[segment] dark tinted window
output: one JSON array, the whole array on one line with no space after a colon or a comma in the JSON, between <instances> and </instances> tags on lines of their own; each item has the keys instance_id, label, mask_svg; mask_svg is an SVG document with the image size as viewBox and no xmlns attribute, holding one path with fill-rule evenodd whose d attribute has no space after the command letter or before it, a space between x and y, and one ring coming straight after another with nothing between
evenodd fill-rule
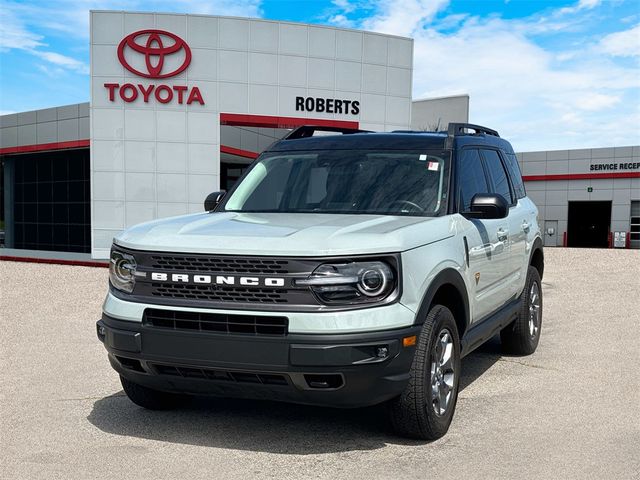
<instances>
[{"instance_id":1,"label":"dark tinted window","mask_svg":"<svg viewBox=\"0 0 640 480\"><path fill-rule=\"evenodd\" d=\"M515 191L517 198L523 198L526 196L526 192L523 181L519 165L515 154L506 154L505 156L507 161L506 162L507 166Z\"/></svg>"},{"instance_id":2,"label":"dark tinted window","mask_svg":"<svg viewBox=\"0 0 640 480\"><path fill-rule=\"evenodd\" d=\"M458 179L460 193L461 211L468 211L473 197L473 196L479 193L489 193L489 190L480 158L479 154L477 150L465 149L460 154L459 170Z\"/></svg>"},{"instance_id":3,"label":"dark tinted window","mask_svg":"<svg viewBox=\"0 0 640 480\"><path fill-rule=\"evenodd\" d=\"M423 151L323 150L304 152L276 153L264 155L253 166L233 192L225 205L225 210L252 212L298 212L352 214L430 215L437 215L446 204L446 193L449 152L427 152Z\"/></svg>"},{"instance_id":4,"label":"dark tinted window","mask_svg":"<svg viewBox=\"0 0 640 480\"><path fill-rule=\"evenodd\" d=\"M496 193L502 195L508 203L512 203L512 199L511 194L508 177L501 160L497 152L493 150L482 150L484 156L491 185L490 193Z\"/></svg>"}]
</instances>

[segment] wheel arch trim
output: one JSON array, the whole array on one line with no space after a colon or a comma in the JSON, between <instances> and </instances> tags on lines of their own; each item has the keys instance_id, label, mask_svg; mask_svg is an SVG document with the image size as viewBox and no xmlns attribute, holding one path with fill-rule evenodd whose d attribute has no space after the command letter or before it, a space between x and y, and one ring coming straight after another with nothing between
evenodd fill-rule
<instances>
[{"instance_id":1,"label":"wheel arch trim","mask_svg":"<svg viewBox=\"0 0 640 480\"><path fill-rule=\"evenodd\" d=\"M455 288L462 299L462 305L464 312L463 324L466 330L470 323L469 319L470 315L469 300L466 285L460 272L452 268L446 268L437 274L427 289L420 304L420 306L416 314L415 325L419 325L423 324L438 290L445 285L450 285ZM459 332L459 335L462 336L463 332Z\"/></svg>"}]
</instances>

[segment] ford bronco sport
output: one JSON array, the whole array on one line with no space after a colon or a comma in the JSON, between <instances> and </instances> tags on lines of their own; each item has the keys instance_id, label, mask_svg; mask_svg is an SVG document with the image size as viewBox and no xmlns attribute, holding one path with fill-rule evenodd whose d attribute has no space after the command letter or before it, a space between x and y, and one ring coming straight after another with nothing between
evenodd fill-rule
<instances>
[{"instance_id":1,"label":"ford bronco sport","mask_svg":"<svg viewBox=\"0 0 640 480\"><path fill-rule=\"evenodd\" d=\"M445 435L451 422L459 391L461 358L499 332L505 348L516 354L532 354L539 343L542 318L543 251L536 205L527 197L513 147L492 129L468 124L450 124L447 133L409 132L375 133L337 129L315 136L324 127L300 127L262 153L228 194L217 192L206 198L205 212L149 222L128 229L114 239L110 262L110 286L96 330L130 400L149 409L173 408L190 395L201 394L275 400L340 407L356 407L386 403L393 428L399 435L430 440Z\"/></svg>"}]
</instances>

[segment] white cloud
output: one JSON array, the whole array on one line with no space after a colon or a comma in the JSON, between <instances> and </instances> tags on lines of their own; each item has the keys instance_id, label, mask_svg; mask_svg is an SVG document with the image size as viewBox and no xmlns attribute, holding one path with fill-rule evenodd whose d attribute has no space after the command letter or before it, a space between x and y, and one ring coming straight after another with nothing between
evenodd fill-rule
<instances>
[{"instance_id":1,"label":"white cloud","mask_svg":"<svg viewBox=\"0 0 640 480\"><path fill-rule=\"evenodd\" d=\"M24 49L35 48L43 45L42 40L43 36L29 31L19 20L10 9L4 8L4 3L0 3L0 51L5 52L11 49Z\"/></svg>"},{"instance_id":2,"label":"white cloud","mask_svg":"<svg viewBox=\"0 0 640 480\"><path fill-rule=\"evenodd\" d=\"M346 28L353 28L355 24L355 22L347 18L346 15L342 14L337 14L329 18L329 23L330 23L336 26Z\"/></svg>"},{"instance_id":3,"label":"white cloud","mask_svg":"<svg viewBox=\"0 0 640 480\"><path fill-rule=\"evenodd\" d=\"M36 50L31 51L31 53L36 56L58 67L78 72L78 73L87 74L89 73L89 68L85 63L73 58L55 52Z\"/></svg>"},{"instance_id":4,"label":"white cloud","mask_svg":"<svg viewBox=\"0 0 640 480\"><path fill-rule=\"evenodd\" d=\"M591 10L598 6L602 3L602 0L579 0L578 3L571 7L566 7L559 10L559 14L568 14L575 13L579 12L583 10Z\"/></svg>"},{"instance_id":5,"label":"white cloud","mask_svg":"<svg viewBox=\"0 0 640 480\"><path fill-rule=\"evenodd\" d=\"M378 13L362 22L362 27L367 30L383 33L393 34L403 36L409 36L420 26L432 20L437 13L443 9L449 4L449 0L378 0L375 4Z\"/></svg>"},{"instance_id":6,"label":"white cloud","mask_svg":"<svg viewBox=\"0 0 640 480\"><path fill-rule=\"evenodd\" d=\"M623 31L613 33L606 36L599 42L598 49L602 52L610 55L626 57L640 56L640 23L633 28Z\"/></svg>"}]
</instances>

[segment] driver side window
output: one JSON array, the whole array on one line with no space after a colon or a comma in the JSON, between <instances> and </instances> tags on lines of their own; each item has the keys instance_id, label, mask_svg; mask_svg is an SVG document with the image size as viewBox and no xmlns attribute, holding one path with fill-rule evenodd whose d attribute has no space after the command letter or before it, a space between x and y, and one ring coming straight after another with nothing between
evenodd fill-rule
<instances>
[{"instance_id":1,"label":"driver side window","mask_svg":"<svg viewBox=\"0 0 640 480\"><path fill-rule=\"evenodd\" d=\"M459 212L469 211L472 198L479 193L488 193L489 189L486 177L478 150L474 149L466 149L461 151L459 155L458 182L460 195L459 202Z\"/></svg>"}]
</instances>

